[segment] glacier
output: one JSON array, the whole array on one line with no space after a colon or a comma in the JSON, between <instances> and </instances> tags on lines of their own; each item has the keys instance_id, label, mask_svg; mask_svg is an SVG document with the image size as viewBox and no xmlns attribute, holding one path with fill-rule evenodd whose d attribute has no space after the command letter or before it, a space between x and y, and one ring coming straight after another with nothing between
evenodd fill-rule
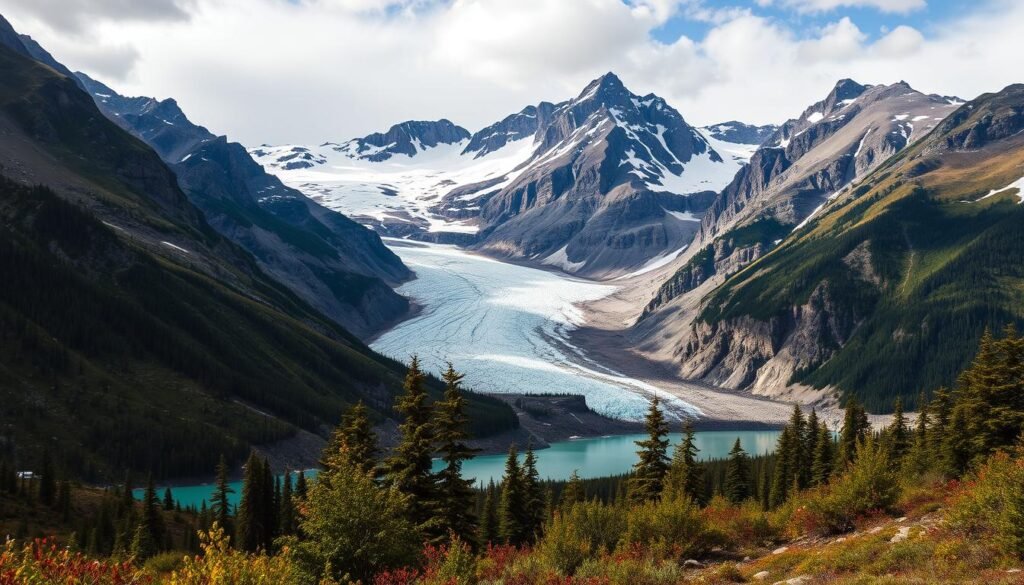
<instances>
[{"instance_id":1,"label":"glacier","mask_svg":"<svg viewBox=\"0 0 1024 585\"><path fill-rule=\"evenodd\" d=\"M373 340L370 347L386 355L405 361L417 354L426 369L438 375L449 361L466 376L466 387L486 393L554 393L583 395L593 411L620 420L642 420L655 393L673 418L702 415L699 409L651 385L628 377L593 362L568 341L568 333L583 323L583 315L577 304L602 298L615 292L615 286L574 278L568 275L497 261L450 246L388 239L384 240L418 276L397 290L422 307L419 313Z\"/></svg>"}]
</instances>

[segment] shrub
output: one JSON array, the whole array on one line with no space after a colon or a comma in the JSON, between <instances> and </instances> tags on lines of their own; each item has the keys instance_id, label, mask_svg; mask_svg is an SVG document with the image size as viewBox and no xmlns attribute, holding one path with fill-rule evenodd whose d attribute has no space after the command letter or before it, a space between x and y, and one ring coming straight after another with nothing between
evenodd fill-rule
<instances>
[{"instance_id":1,"label":"shrub","mask_svg":"<svg viewBox=\"0 0 1024 585\"><path fill-rule=\"evenodd\" d=\"M454 535L449 545L436 546L427 546L424 553L426 564L420 583L434 585L475 585L477 581L477 567L476 558L469 546Z\"/></svg>"},{"instance_id":2,"label":"shrub","mask_svg":"<svg viewBox=\"0 0 1024 585\"><path fill-rule=\"evenodd\" d=\"M634 506L627 512L627 526L620 542L620 550L629 550L638 545L648 555L656 559L667 559L682 560L703 554L716 544L718 539L709 531L697 505L687 496L667 498Z\"/></svg>"},{"instance_id":3,"label":"shrub","mask_svg":"<svg viewBox=\"0 0 1024 585\"><path fill-rule=\"evenodd\" d=\"M576 574L576 578L584 581L604 583L611 585L666 585L684 582L684 571L676 562L618 554L606 555L588 560L581 565Z\"/></svg>"},{"instance_id":4,"label":"shrub","mask_svg":"<svg viewBox=\"0 0 1024 585\"><path fill-rule=\"evenodd\" d=\"M772 517L756 502L749 500L739 505L733 505L722 496L717 496L711 500L702 512L710 531L717 535L717 540L728 543L734 547L749 546L759 546L776 541L781 537L781 524L773 521Z\"/></svg>"},{"instance_id":5,"label":"shrub","mask_svg":"<svg viewBox=\"0 0 1024 585\"><path fill-rule=\"evenodd\" d=\"M795 505L794 521L806 532L840 533L854 529L854 520L875 511L891 509L900 494L896 475L892 469L885 448L870 439L858 445L855 459L845 472L828 485L808 492Z\"/></svg>"},{"instance_id":6,"label":"shrub","mask_svg":"<svg viewBox=\"0 0 1024 585\"><path fill-rule=\"evenodd\" d=\"M20 546L13 540L8 540L0 553L0 585L49 584L57 585L72 584L107 585L139 585L152 583L152 578L137 569L129 562L111 562L95 560L73 552L66 548L58 548L54 542L46 539L38 539Z\"/></svg>"},{"instance_id":7,"label":"shrub","mask_svg":"<svg viewBox=\"0 0 1024 585\"><path fill-rule=\"evenodd\" d=\"M609 552L616 546L626 528L626 512L622 507L593 501L575 503L567 509L558 513L545 529L543 538L537 547L537 552L546 566L562 575L571 575L586 558Z\"/></svg>"},{"instance_id":8,"label":"shrub","mask_svg":"<svg viewBox=\"0 0 1024 585\"><path fill-rule=\"evenodd\" d=\"M144 569L157 575L170 573L180 568L188 554L188 553L180 551L167 551L157 554L147 559L144 565Z\"/></svg>"},{"instance_id":9,"label":"shrub","mask_svg":"<svg viewBox=\"0 0 1024 585\"><path fill-rule=\"evenodd\" d=\"M350 579L369 583L376 574L387 570L418 565L422 548L422 535L407 517L408 499L394 488L378 486L373 477L352 461L346 450L335 456L330 469L322 471L312 486L302 511L301 530L305 538L298 542L284 541L293 545L295 563L310 582L326 576L336 580Z\"/></svg>"},{"instance_id":10,"label":"shrub","mask_svg":"<svg viewBox=\"0 0 1024 585\"><path fill-rule=\"evenodd\" d=\"M296 576L287 550L283 550L279 555L271 557L264 554L252 555L231 548L223 529L215 524L208 533L199 534L203 555L184 558L180 569L172 573L167 585L286 585L297 583Z\"/></svg>"},{"instance_id":11,"label":"shrub","mask_svg":"<svg viewBox=\"0 0 1024 585\"><path fill-rule=\"evenodd\" d=\"M1004 452L993 456L973 475L964 482L955 496L947 516L947 521L952 529L968 537L989 540L1004 553L1024 558L1024 458L1013 458Z\"/></svg>"}]
</instances>

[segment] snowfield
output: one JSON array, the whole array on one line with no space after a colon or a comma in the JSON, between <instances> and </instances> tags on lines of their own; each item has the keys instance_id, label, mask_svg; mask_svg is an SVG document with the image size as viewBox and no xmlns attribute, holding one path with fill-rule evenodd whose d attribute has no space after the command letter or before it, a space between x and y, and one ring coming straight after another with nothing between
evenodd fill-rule
<instances>
[{"instance_id":1,"label":"snowfield","mask_svg":"<svg viewBox=\"0 0 1024 585\"><path fill-rule=\"evenodd\" d=\"M582 315L575 304L604 297L617 290L614 286L596 283L546 271L495 261L448 246L385 240L418 277L397 290L422 306L420 314L388 331L371 343L372 349L404 361L416 353L428 370L438 375L450 359L457 369L466 373L467 388L490 393L568 393L584 395L590 408L604 415L625 420L642 420L657 387L619 374L589 360L567 341L568 332L582 323ZM658 394L675 416L702 414L694 407L663 392Z\"/></svg>"},{"instance_id":2,"label":"snowfield","mask_svg":"<svg viewBox=\"0 0 1024 585\"><path fill-rule=\"evenodd\" d=\"M432 212L431 208L440 202L442 197L456 187L502 178L498 186L491 186L487 190L493 190L519 176L513 170L530 157L534 147L532 137L507 144L503 148L476 159L473 153L461 154L469 140L422 149L414 156L399 154L379 163L351 157L344 146L325 144L312 150L326 159L326 163L308 168L286 169L278 162L296 147L292 145L259 147L249 150L253 157L289 186L298 189L311 198L362 223L365 218L403 220L420 220L429 224L428 231L475 233L478 227L467 222L449 220Z\"/></svg>"}]
</instances>

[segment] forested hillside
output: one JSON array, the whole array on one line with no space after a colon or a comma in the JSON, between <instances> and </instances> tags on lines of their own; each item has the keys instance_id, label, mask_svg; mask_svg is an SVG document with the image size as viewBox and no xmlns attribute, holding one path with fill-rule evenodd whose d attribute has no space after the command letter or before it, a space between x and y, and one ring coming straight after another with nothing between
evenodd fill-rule
<instances>
[{"instance_id":1,"label":"forested hillside","mask_svg":"<svg viewBox=\"0 0 1024 585\"><path fill-rule=\"evenodd\" d=\"M976 98L952 114L928 136L890 160L848 192L832 200L808 226L798 229L772 252L729 279L706 300L703 311L678 349L684 375L767 393L769 388L796 384L834 388L861 399L871 411L888 411L899 396L914 409L918 392L951 384L974 350L985 327L1024 323L1024 267L1019 261L1024 251L1024 212L1019 181L1024 172L1024 85Z\"/></svg>"},{"instance_id":2,"label":"forested hillside","mask_svg":"<svg viewBox=\"0 0 1024 585\"><path fill-rule=\"evenodd\" d=\"M5 178L0 182L0 262L8 283L0 289L0 386L5 450L25 467L31 467L47 445L63 470L91 480L110 480L129 468L163 477L209 473L222 453L237 462L253 445L288 437L300 428L317 433L334 424L346 405L363 398L377 417L391 416L391 399L400 385L401 364L378 355L267 276L249 254L217 234L178 188L174 176L151 149L108 121L72 80L0 45L0 127L0 168ZM510 408L496 401L474 396L471 401L477 431L498 432L516 423Z\"/></svg>"}]
</instances>

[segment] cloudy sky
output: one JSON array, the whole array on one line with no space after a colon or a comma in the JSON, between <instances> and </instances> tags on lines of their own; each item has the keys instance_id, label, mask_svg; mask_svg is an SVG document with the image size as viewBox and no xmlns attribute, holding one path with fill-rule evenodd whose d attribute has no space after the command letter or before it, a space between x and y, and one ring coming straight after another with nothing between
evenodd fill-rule
<instances>
[{"instance_id":1,"label":"cloudy sky","mask_svg":"<svg viewBox=\"0 0 1024 585\"><path fill-rule=\"evenodd\" d=\"M87 72L125 94L176 98L193 120L243 143L316 143L367 134L403 120L447 118L474 131L531 103L567 99L604 71L615 71L633 92L661 94L692 123L705 124L731 119L755 123L782 122L823 97L839 78L850 77L864 83L890 83L904 79L921 91L968 98L1024 80L1024 3L1019 0L501 0L1 0L0 10L20 32L30 34L67 66Z\"/></svg>"}]
</instances>

